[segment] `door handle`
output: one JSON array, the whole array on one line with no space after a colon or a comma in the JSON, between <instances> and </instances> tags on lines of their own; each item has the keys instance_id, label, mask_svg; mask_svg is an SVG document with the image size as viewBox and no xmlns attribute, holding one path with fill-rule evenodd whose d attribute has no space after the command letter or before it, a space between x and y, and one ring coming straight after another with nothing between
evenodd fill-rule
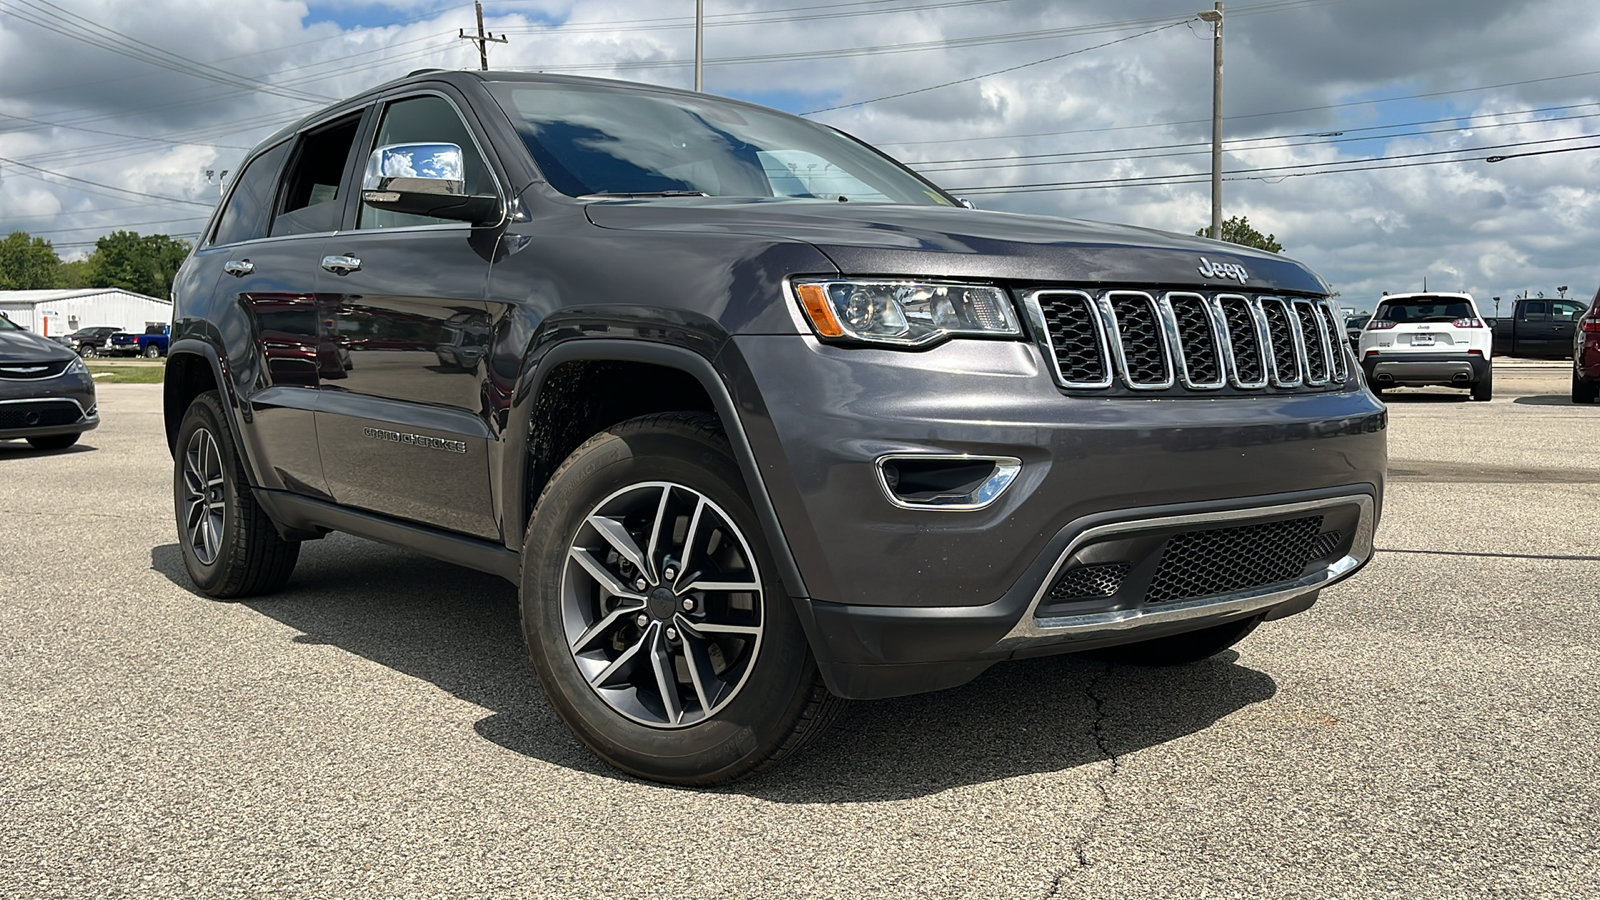
<instances>
[{"instance_id":1,"label":"door handle","mask_svg":"<svg viewBox=\"0 0 1600 900\"><path fill-rule=\"evenodd\" d=\"M362 264L360 258L344 255L329 255L322 259L321 266L326 270L341 275L360 270Z\"/></svg>"},{"instance_id":2,"label":"door handle","mask_svg":"<svg viewBox=\"0 0 1600 900\"><path fill-rule=\"evenodd\" d=\"M238 277L242 277L253 272L254 266L252 262L247 259L235 261L230 260L225 263L223 268L226 273Z\"/></svg>"}]
</instances>

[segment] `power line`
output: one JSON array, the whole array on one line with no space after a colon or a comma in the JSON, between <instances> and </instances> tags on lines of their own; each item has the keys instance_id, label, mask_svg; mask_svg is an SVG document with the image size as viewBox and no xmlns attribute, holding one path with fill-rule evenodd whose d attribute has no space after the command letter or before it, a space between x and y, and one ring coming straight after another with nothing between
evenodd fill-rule
<instances>
[{"instance_id":1,"label":"power line","mask_svg":"<svg viewBox=\"0 0 1600 900\"><path fill-rule=\"evenodd\" d=\"M1374 157L1344 161L1323 162L1228 170L1223 174L1235 176L1277 172L1287 173L1315 169L1322 170L1312 174L1331 174L1343 171L1362 171L1372 168L1393 168L1399 166L1366 166L1371 163L1401 160L1413 160L1449 154L1479 153L1489 150L1545 145L1567 141L1593 139L1592 134L1500 144ZM953 192L980 195L1039 192L1060 189L1083 189L1101 186L1153 186L1201 183L1182 179L1209 179L1209 172L1185 172L1171 174L1088 180L959 187L947 189ZM1445 160L1436 162L1461 162L1488 158L1473 157L1465 160ZM1232 180L1266 180L1233 178Z\"/></svg>"},{"instance_id":2,"label":"power line","mask_svg":"<svg viewBox=\"0 0 1600 900\"><path fill-rule=\"evenodd\" d=\"M1007 73L1103 48L1187 24L1187 19L1131 35L1072 51L982 74L930 86L869 99L800 113L797 115L808 116L820 113L857 107L872 103L914 95Z\"/></svg>"},{"instance_id":3,"label":"power line","mask_svg":"<svg viewBox=\"0 0 1600 900\"><path fill-rule=\"evenodd\" d=\"M209 209L213 208L216 204L151 194L92 181L19 162L11 159L0 157L0 162L9 163L42 175L49 175L82 184L114 191L121 193L169 202L198 206Z\"/></svg>"},{"instance_id":4,"label":"power line","mask_svg":"<svg viewBox=\"0 0 1600 900\"><path fill-rule=\"evenodd\" d=\"M965 7L1010 2L1015 0L947 0L947 2L918 4L888 8L796 16L782 16L772 15L784 10L753 10L741 13L707 14L705 26L722 28L768 24L785 24L828 19L850 18ZM694 28L693 18L674 17L654 20L622 20L618 22L595 22L542 26L506 27L503 33L560 36L603 33L653 32ZM712 21L715 19L733 19L733 21ZM748 18L760 15L769 18ZM652 22L677 24L648 24ZM841 4L847 6L862 4Z\"/></svg>"}]
</instances>

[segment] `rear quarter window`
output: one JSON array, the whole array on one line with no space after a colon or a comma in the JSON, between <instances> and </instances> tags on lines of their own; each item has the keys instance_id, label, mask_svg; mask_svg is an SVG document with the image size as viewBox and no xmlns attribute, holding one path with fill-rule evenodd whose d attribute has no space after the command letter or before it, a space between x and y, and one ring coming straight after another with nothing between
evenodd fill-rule
<instances>
[{"instance_id":1,"label":"rear quarter window","mask_svg":"<svg viewBox=\"0 0 1600 900\"><path fill-rule=\"evenodd\" d=\"M216 245L225 245L264 237L267 232L277 181L289 144L284 142L264 152L249 162L237 176L211 242Z\"/></svg>"}]
</instances>

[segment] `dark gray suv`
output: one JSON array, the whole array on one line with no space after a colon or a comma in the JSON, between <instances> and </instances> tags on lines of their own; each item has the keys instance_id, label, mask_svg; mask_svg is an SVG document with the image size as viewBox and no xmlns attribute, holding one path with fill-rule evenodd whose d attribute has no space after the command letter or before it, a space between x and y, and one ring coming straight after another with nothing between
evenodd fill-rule
<instances>
[{"instance_id":1,"label":"dark gray suv","mask_svg":"<svg viewBox=\"0 0 1600 900\"><path fill-rule=\"evenodd\" d=\"M237 598L285 586L302 542L336 529L410 548L519 583L526 645L551 704L579 737L609 763L648 778L695 785L726 781L786 757L821 732L847 698L874 698L954 687L1009 658L1086 650L1133 664L1182 664L1222 651L1264 622L1300 611L1368 561L1383 494L1386 416L1351 359L1325 283L1297 262L1239 247L1130 227L977 211L848 134L757 106L675 90L578 78L427 70L336 105L278 133L253 150L178 279L165 393L177 522L188 572L206 595Z\"/></svg>"}]
</instances>

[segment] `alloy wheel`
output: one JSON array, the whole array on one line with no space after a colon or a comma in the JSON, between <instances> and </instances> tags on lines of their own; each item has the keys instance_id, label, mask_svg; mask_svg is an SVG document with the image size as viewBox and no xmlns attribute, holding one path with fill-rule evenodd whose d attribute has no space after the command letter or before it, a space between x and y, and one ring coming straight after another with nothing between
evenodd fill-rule
<instances>
[{"instance_id":1,"label":"alloy wheel","mask_svg":"<svg viewBox=\"0 0 1600 900\"><path fill-rule=\"evenodd\" d=\"M221 549L226 512L225 481L222 458L217 441L209 430L201 428L193 432L185 449L183 468L186 536L197 559L204 565L213 565Z\"/></svg>"},{"instance_id":2,"label":"alloy wheel","mask_svg":"<svg viewBox=\"0 0 1600 900\"><path fill-rule=\"evenodd\" d=\"M725 707L746 683L760 647L763 630L763 587L751 545L724 509L694 488L667 482L644 482L621 489L600 502L584 519L568 548L561 589L561 622L571 657L590 688L612 709L634 722L660 728L682 728L703 722Z\"/></svg>"}]
</instances>

